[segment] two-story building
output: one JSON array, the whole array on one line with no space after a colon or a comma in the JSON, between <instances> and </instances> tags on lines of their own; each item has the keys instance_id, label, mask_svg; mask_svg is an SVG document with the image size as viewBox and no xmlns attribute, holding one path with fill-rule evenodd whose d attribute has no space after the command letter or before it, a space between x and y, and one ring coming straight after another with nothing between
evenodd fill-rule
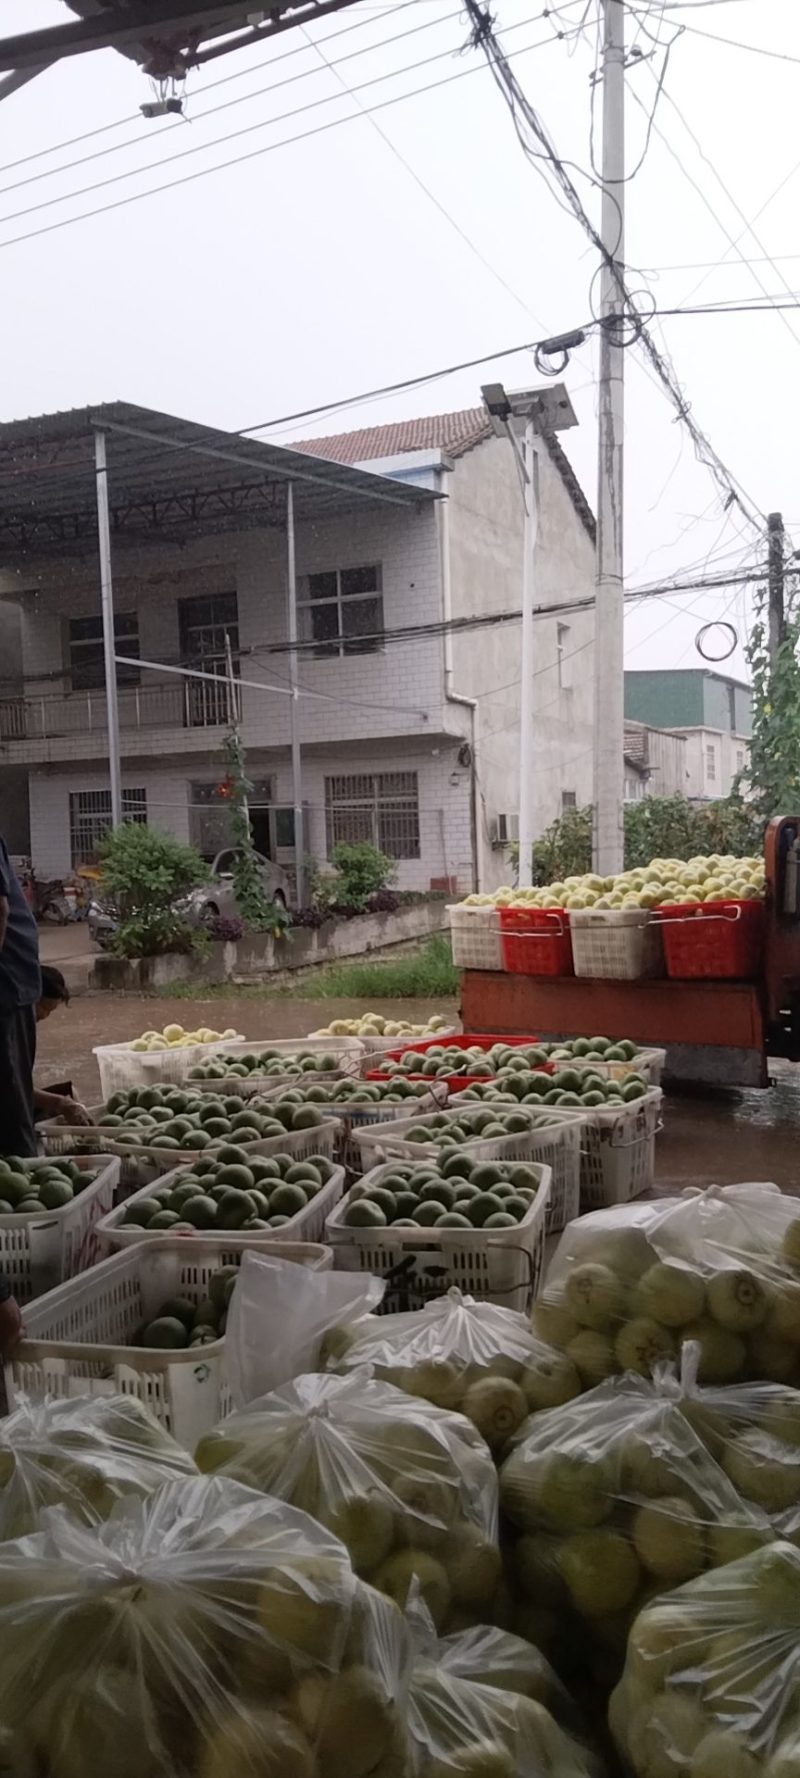
<instances>
[{"instance_id":1,"label":"two-story building","mask_svg":"<svg viewBox=\"0 0 800 1778\"><path fill-rule=\"evenodd\" d=\"M752 688L746 683L706 668L625 671L625 716L639 722L667 728L685 738L685 795L692 800L714 800L728 796L736 779L747 772L752 724Z\"/></svg>"},{"instance_id":2,"label":"two-story building","mask_svg":"<svg viewBox=\"0 0 800 1778\"><path fill-rule=\"evenodd\" d=\"M247 751L254 835L260 850L291 867L294 847L292 711L300 750L305 852L322 863L339 840L369 839L395 858L400 888L470 887L508 874L499 839L513 833L518 745L522 506L510 445L494 437L480 409L423 423L438 435L357 453L358 467L341 450L267 445L124 403L0 425L0 587L7 644L0 662L0 829L12 824L19 845L22 790L27 787L30 853L41 875L59 875L94 860L111 809L96 500L95 435L106 436L124 813L194 841L208 857L228 841L228 788L221 743L235 716ZM575 740L591 749L591 706L580 687L591 658L592 616L558 621L556 606L592 592L593 521L555 439L542 441L536 599L555 611L536 624L541 767L536 816L543 826L573 787ZM296 592L297 641L294 677L289 625L290 587ZM587 800L587 779L574 779L577 801Z\"/></svg>"}]
</instances>

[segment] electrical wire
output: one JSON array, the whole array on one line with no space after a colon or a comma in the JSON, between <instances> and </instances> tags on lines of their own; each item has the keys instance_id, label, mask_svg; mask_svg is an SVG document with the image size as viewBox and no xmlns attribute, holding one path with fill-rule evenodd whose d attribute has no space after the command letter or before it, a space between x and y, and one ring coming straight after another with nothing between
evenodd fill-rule
<instances>
[{"instance_id":1,"label":"electrical wire","mask_svg":"<svg viewBox=\"0 0 800 1778\"><path fill-rule=\"evenodd\" d=\"M152 138L127 138L127 140L32 175L0 188L1 196L130 148L148 146ZM322 69L312 68L303 70L193 114L191 120L193 124L320 74ZM335 70L339 65L377 52L417 34L443 25L461 16L459 7L440 18L430 18L377 43L359 47L330 62L323 58L325 67ZM146 172L182 156L177 155L154 161L143 167L131 170L119 177L134 177L139 172ZM66 194L61 198L48 201L57 202L84 195L100 187L94 184ZM310 47L317 47L302 25L300 29ZM215 146L214 141L194 147L189 153L202 152L203 146ZM298 114L293 111L269 121L281 121L283 117ZM182 128L181 124L168 126L169 131ZM520 22L524 24L534 22L532 18ZM158 136L165 133L164 129L154 132ZM390 73L379 78L392 78ZM232 138L216 138L217 142ZM290 54L302 53L296 49ZM267 127L262 124L250 127Z\"/></svg>"},{"instance_id":2,"label":"electrical wire","mask_svg":"<svg viewBox=\"0 0 800 1778\"><path fill-rule=\"evenodd\" d=\"M357 111L348 116L332 120L213 165L113 201L12 237L0 243L1 250L35 238L41 237L176 188L261 157L271 152L320 135L345 124L360 120L363 114ZM476 64L435 81L385 100L367 109L371 113L386 110L396 105L444 88L483 71L483 64ZM506 59L511 61L549 44L553 39L545 39L511 52ZM209 142L208 148L217 145Z\"/></svg>"},{"instance_id":3,"label":"electrical wire","mask_svg":"<svg viewBox=\"0 0 800 1778\"><path fill-rule=\"evenodd\" d=\"M509 59L496 36L491 16L477 0L465 0L465 7L472 26L471 42L483 49L497 85L507 105L526 156L530 158L519 120L521 116L536 141L541 144L543 155L573 214L607 266L613 271L626 314L634 324L637 342L692 439L697 457L712 473L726 506L736 504L749 523L761 533L766 522L765 515L750 498L716 451L693 417L671 364L656 345L619 267L587 214L576 188L543 123L508 65Z\"/></svg>"},{"instance_id":4,"label":"electrical wire","mask_svg":"<svg viewBox=\"0 0 800 1778\"><path fill-rule=\"evenodd\" d=\"M776 50L730 38L689 23L684 23L683 29L691 34L716 44L737 49L789 65L800 66L800 57L784 51Z\"/></svg>"},{"instance_id":5,"label":"electrical wire","mask_svg":"<svg viewBox=\"0 0 800 1778\"><path fill-rule=\"evenodd\" d=\"M63 194L47 198L16 211L0 216L0 227L31 215L38 214L59 204L76 200L170 165L184 161L233 141L237 141L256 132L317 110L336 102L338 95L328 94L205 142L195 144L140 167L129 169ZM455 53L452 46L399 68L392 69L363 81L351 89L351 96L373 87L451 59ZM536 21L532 15L509 28L515 31ZM288 81L275 83L280 87L306 75L290 77ZM276 90L267 86L262 92Z\"/></svg>"}]
</instances>

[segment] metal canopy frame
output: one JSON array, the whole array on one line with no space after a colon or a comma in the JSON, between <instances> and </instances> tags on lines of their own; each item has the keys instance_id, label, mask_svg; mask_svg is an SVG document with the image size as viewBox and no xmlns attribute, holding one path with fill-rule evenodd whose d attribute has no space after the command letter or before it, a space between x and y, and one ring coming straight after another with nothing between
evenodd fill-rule
<instances>
[{"instance_id":1,"label":"metal canopy frame","mask_svg":"<svg viewBox=\"0 0 800 1778\"><path fill-rule=\"evenodd\" d=\"M0 426L0 566L21 566L70 552L83 556L95 538L99 554L112 821L116 827L123 816L121 753L117 700L112 544L153 538L180 544L194 537L278 524L286 533L287 623L291 649L290 719L297 897L302 906L304 883L304 851L301 749L297 716L297 611L295 517L313 521L355 510L364 503L418 510L440 497L435 492L128 404L118 403Z\"/></svg>"},{"instance_id":2,"label":"metal canopy frame","mask_svg":"<svg viewBox=\"0 0 800 1778\"><path fill-rule=\"evenodd\" d=\"M0 69L33 75L60 60L107 47L114 48L138 61L146 73L179 77L206 60L250 46L349 7L357 0L277 0L262 9L246 0L138 0L121 4L119 0L66 0L72 11L81 16L66 23L0 37ZM250 19L261 10L270 15L262 24L250 24ZM222 38L227 40L207 49L200 48L202 42Z\"/></svg>"}]
</instances>

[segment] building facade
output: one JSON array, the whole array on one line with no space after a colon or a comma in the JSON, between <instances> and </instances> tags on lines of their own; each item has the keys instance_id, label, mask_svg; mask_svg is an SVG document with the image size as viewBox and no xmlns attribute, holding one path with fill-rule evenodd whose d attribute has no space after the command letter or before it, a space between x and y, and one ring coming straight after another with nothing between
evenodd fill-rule
<instances>
[{"instance_id":1,"label":"building facade","mask_svg":"<svg viewBox=\"0 0 800 1778\"><path fill-rule=\"evenodd\" d=\"M313 489L295 525L298 634L297 699L290 697L287 537L284 522L204 524L201 503L184 489L181 531L144 523L128 538L123 517L111 526L124 813L196 843L208 859L229 841L224 735L235 715L247 754L252 826L258 848L291 870L295 856L290 712L294 701L301 754L305 853L321 865L339 841L371 840L394 859L400 889L459 891L504 880L516 801L518 741L522 507L510 445L492 436L480 410L424 421L425 444L406 428L388 451L358 444L360 471L340 439L269 451L269 475L286 478L313 454L325 486L324 510L313 512ZM28 549L0 573L0 599L19 654L4 656L0 686L0 826L20 830L20 798L27 803L30 854L41 876L59 876L94 861L110 816L105 680L96 537L64 552ZM542 461L536 597L555 613L537 624L537 685L543 688L537 821L544 826L569 792L587 801L591 758L569 758L581 740L590 748L591 621L556 616L559 599L592 592L591 517L555 442ZM497 626L457 633L457 619L498 617ZM140 432L166 418L126 408ZM0 469L0 562L3 554L4 481ZM337 511L334 475L343 483ZM116 486L112 447L108 478ZM236 686L228 680L228 648Z\"/></svg>"},{"instance_id":2,"label":"building facade","mask_svg":"<svg viewBox=\"0 0 800 1778\"><path fill-rule=\"evenodd\" d=\"M747 773L752 722L752 689L745 683L705 669L668 669L660 671L625 672L625 717L643 724L658 724L685 738L685 793L691 800L715 800L729 795L737 778Z\"/></svg>"}]
</instances>

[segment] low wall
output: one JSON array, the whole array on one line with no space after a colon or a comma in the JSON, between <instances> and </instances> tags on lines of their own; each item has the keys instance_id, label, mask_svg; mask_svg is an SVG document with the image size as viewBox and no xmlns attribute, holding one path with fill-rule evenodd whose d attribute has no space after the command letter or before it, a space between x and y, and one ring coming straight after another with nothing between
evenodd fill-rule
<instances>
[{"instance_id":1,"label":"low wall","mask_svg":"<svg viewBox=\"0 0 800 1778\"><path fill-rule=\"evenodd\" d=\"M213 985L227 981L252 981L271 974L308 968L398 945L444 930L448 921L443 900L402 907L394 913L363 915L348 921L329 920L317 929L293 928L277 940L266 934L253 934L236 943L212 943L205 957L172 954L129 961L102 954L97 957L89 978L89 988L148 992L187 980Z\"/></svg>"}]
</instances>

